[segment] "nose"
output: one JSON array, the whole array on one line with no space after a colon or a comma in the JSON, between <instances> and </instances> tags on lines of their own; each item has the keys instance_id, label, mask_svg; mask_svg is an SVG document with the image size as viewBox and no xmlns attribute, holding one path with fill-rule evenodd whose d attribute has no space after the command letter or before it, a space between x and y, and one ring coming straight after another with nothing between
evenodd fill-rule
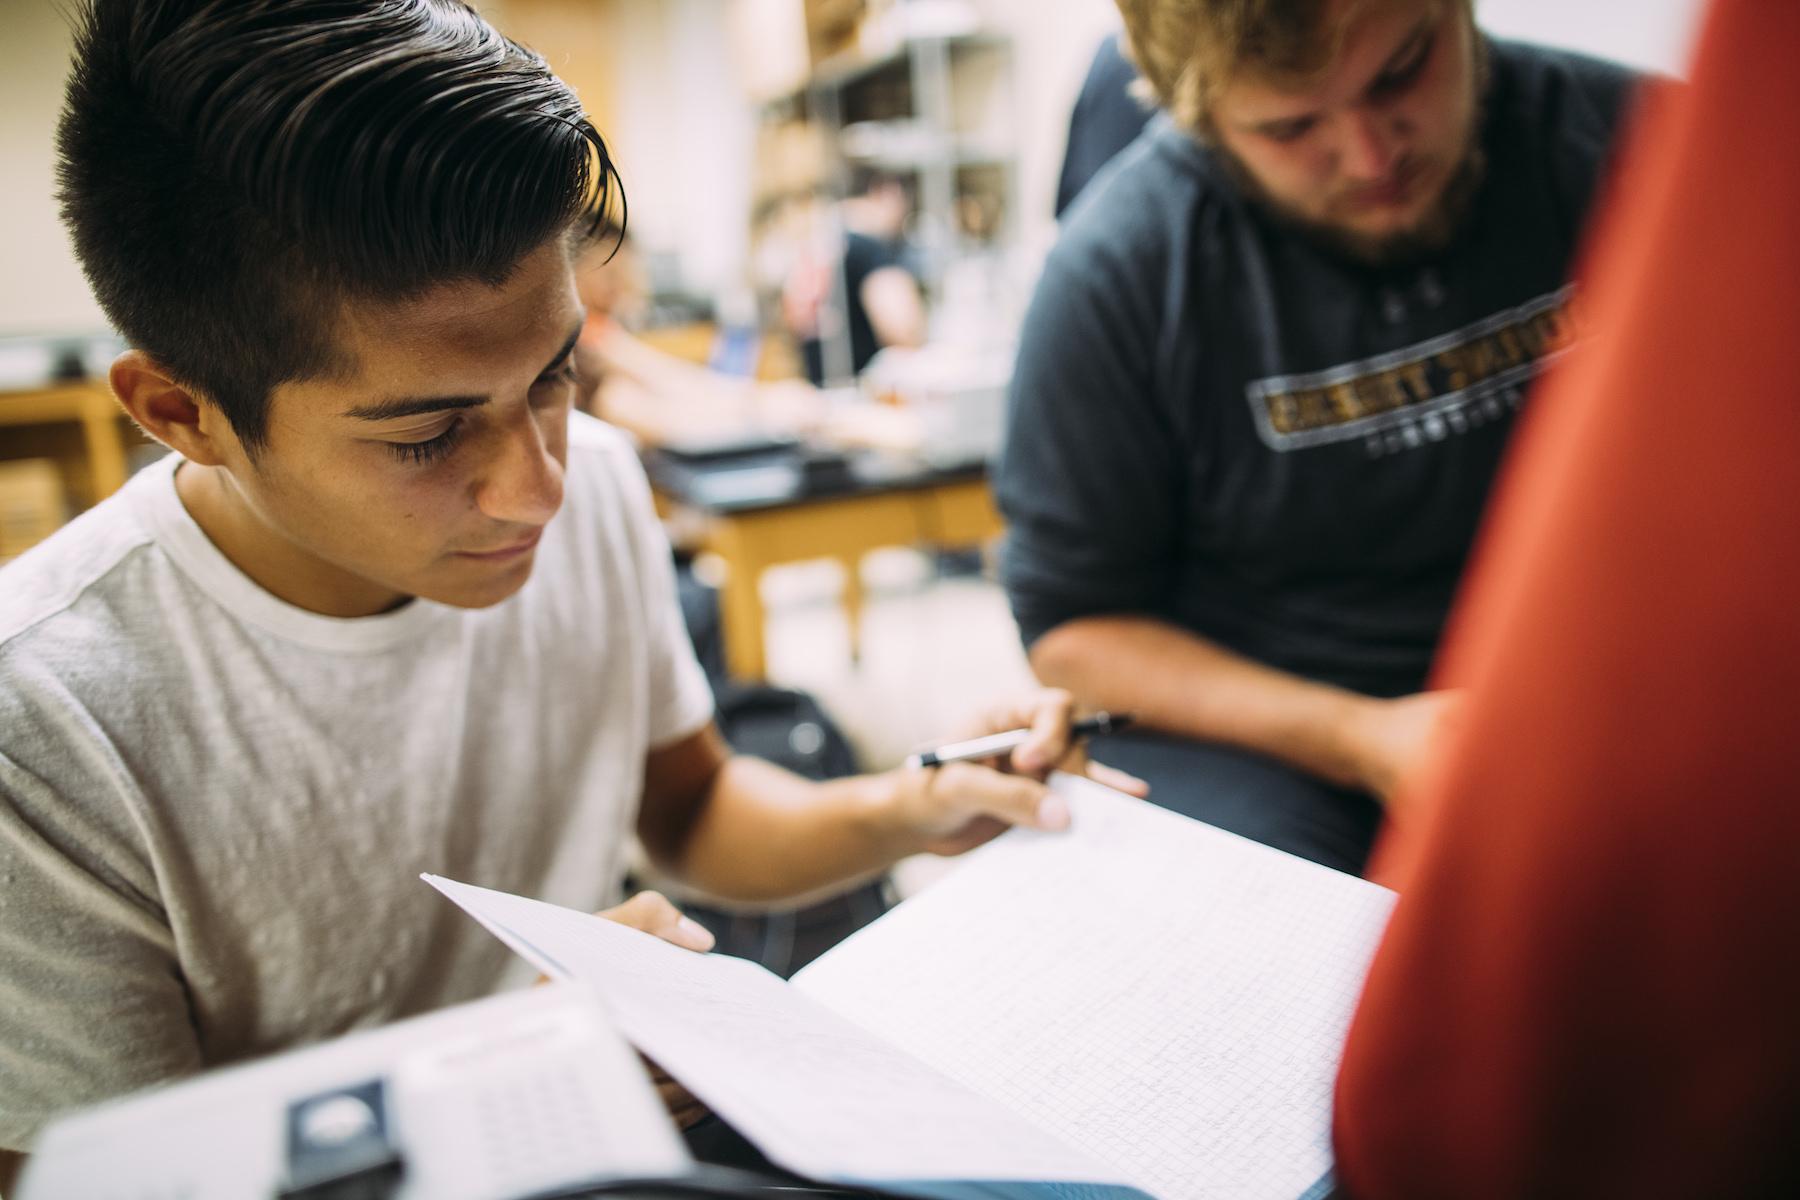
<instances>
[{"instance_id":1,"label":"nose","mask_svg":"<svg viewBox=\"0 0 1800 1200\"><path fill-rule=\"evenodd\" d=\"M484 515L501 522L535 525L545 525L560 507L563 493L563 466L552 450L536 414L528 412L502 433L499 451L476 490L476 505Z\"/></svg>"},{"instance_id":2,"label":"nose","mask_svg":"<svg viewBox=\"0 0 1800 1200\"><path fill-rule=\"evenodd\" d=\"M1352 111L1345 116L1340 151L1340 167L1344 174L1354 180L1365 182L1378 182L1387 178L1398 161L1400 148L1399 138L1385 124L1379 114L1363 111Z\"/></svg>"}]
</instances>

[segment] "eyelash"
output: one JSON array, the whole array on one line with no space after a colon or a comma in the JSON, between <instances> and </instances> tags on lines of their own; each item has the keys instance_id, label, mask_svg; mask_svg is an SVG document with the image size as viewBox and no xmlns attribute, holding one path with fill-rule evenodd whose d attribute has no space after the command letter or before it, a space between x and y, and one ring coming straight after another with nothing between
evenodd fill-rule
<instances>
[{"instance_id":1,"label":"eyelash","mask_svg":"<svg viewBox=\"0 0 1800 1200\"><path fill-rule=\"evenodd\" d=\"M458 417L442 433L430 439L414 443L388 443L389 448L398 459L418 465L423 465L434 461L446 454L460 438L464 423L462 417Z\"/></svg>"},{"instance_id":2,"label":"eyelash","mask_svg":"<svg viewBox=\"0 0 1800 1200\"><path fill-rule=\"evenodd\" d=\"M539 377L538 384L551 382L564 383L574 383L577 378L577 372L574 355L570 353L559 366Z\"/></svg>"},{"instance_id":3,"label":"eyelash","mask_svg":"<svg viewBox=\"0 0 1800 1200\"><path fill-rule=\"evenodd\" d=\"M421 442L403 443L388 443L389 449L399 461L422 466L436 461L448 454L462 435L464 422L460 415L439 435ZM534 386L549 383L573 383L578 378L574 358L571 353L559 366L539 377Z\"/></svg>"}]
</instances>

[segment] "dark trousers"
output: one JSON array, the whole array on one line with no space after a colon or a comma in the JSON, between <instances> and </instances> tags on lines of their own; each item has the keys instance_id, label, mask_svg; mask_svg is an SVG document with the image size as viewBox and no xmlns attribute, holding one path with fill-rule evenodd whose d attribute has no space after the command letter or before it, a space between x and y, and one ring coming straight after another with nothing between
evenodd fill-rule
<instances>
[{"instance_id":1,"label":"dark trousers","mask_svg":"<svg viewBox=\"0 0 1800 1200\"><path fill-rule=\"evenodd\" d=\"M1331 786L1276 761L1252 753L1161 734L1135 731L1094 738L1089 747L1091 757L1144 779L1151 787L1149 799L1159 806L1352 875L1362 873L1381 819L1380 805L1363 792Z\"/></svg>"}]
</instances>

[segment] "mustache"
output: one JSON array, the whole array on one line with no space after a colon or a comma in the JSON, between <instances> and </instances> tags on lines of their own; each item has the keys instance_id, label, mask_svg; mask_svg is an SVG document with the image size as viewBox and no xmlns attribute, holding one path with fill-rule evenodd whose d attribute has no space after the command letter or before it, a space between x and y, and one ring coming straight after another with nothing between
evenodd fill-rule
<instances>
[{"instance_id":1,"label":"mustache","mask_svg":"<svg viewBox=\"0 0 1800 1200\"><path fill-rule=\"evenodd\" d=\"M1360 183L1347 186L1334 200L1332 207L1338 207L1346 203L1356 207L1396 187L1411 187L1430 174L1436 160L1415 155L1407 155L1399 160L1382 180L1371 183Z\"/></svg>"}]
</instances>

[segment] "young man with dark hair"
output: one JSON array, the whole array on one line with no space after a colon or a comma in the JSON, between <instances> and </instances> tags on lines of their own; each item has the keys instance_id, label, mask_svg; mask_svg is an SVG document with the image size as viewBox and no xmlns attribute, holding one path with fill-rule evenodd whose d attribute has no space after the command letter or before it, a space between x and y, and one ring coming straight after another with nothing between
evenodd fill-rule
<instances>
[{"instance_id":1,"label":"young man with dark hair","mask_svg":"<svg viewBox=\"0 0 1800 1200\"><path fill-rule=\"evenodd\" d=\"M1151 781L1160 803L1344 870L1360 870L1384 802L1456 708L1455 696L1424 691L1428 668L1518 405L1536 372L1568 339L1571 262L1635 79L1624 69L1566 53L1490 40L1476 28L1470 0L1119 0L1131 53L1166 114L1085 191L1047 265L1024 330L997 493L1010 524L1003 574L1038 676L1102 707L1134 712L1147 732L1108 739L1105 756Z\"/></svg>"},{"instance_id":2,"label":"young man with dark hair","mask_svg":"<svg viewBox=\"0 0 1800 1200\"><path fill-rule=\"evenodd\" d=\"M616 900L623 852L634 833L662 866L710 893L746 899L788 897L873 874L906 853L963 851L1014 821L1056 829L1068 815L1035 777L969 765L813 784L724 750L672 596L669 559L641 472L618 434L577 415L573 351L581 322L571 257L614 195L617 180L602 141L547 66L452 0L350 5L320 0L96 0L83 16L60 136L65 213L100 301L131 343L110 379L129 415L176 452L3 572L0 608L0 1149L23 1151L54 1112L168 1078L481 995L522 979L505 950L416 881L423 869L594 910ZM1068 697L1048 693L991 714L983 729L1030 724L1037 734L1010 764L1038 776L1067 752ZM611 915L699 950L711 938L650 894Z\"/></svg>"}]
</instances>

